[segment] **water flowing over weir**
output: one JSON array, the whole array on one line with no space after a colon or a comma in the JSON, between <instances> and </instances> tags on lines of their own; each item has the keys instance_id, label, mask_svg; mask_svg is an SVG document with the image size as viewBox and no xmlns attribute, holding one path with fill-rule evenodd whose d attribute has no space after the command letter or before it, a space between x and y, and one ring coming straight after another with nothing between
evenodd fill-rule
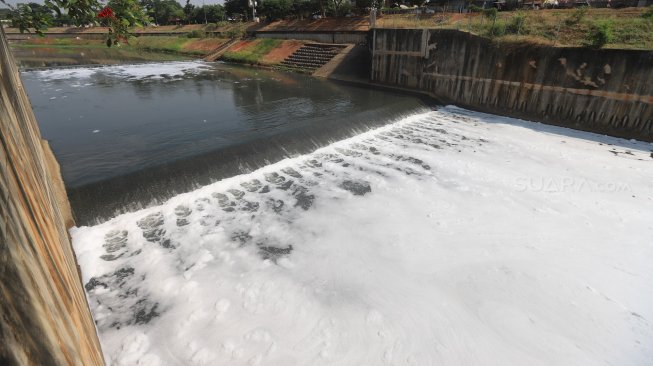
<instances>
[{"instance_id":1,"label":"water flowing over weir","mask_svg":"<svg viewBox=\"0 0 653 366\"><path fill-rule=\"evenodd\" d=\"M624 141L446 107L438 111L426 112L295 157L176 196L162 205L122 215L95 226L76 228L72 233L86 288L108 361L113 364L182 365L235 364L249 365L478 364L495 365L600 364L640 365L653 356L649 265L652 257L653 205L641 205L641 201L653 202L651 144ZM605 176L604 167L611 167L612 176Z\"/></svg>"},{"instance_id":2,"label":"water flowing over weir","mask_svg":"<svg viewBox=\"0 0 653 366\"><path fill-rule=\"evenodd\" d=\"M432 110L422 101L407 96L342 86L301 76L192 62L27 72L23 75L43 132L60 161L68 189L81 219L71 233L84 285L108 365L543 365L646 364L653 356L653 300L650 270L653 229L653 144L613 138L474 112L450 106Z\"/></svg>"},{"instance_id":3,"label":"water flowing over weir","mask_svg":"<svg viewBox=\"0 0 653 366\"><path fill-rule=\"evenodd\" d=\"M100 222L121 213L136 210L221 179L250 171L287 157L309 152L327 144L391 122L411 114L427 110L434 102L404 95L346 86L304 76L198 62L163 63L89 68L50 69L23 73L45 137L49 139L60 162L77 223L83 225Z\"/></svg>"}]
</instances>

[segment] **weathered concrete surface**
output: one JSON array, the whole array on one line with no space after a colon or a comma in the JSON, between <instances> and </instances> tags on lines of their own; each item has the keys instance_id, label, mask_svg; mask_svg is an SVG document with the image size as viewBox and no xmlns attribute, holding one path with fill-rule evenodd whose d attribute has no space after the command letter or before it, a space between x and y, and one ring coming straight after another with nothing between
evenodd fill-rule
<instances>
[{"instance_id":1,"label":"weathered concrete surface","mask_svg":"<svg viewBox=\"0 0 653 366\"><path fill-rule=\"evenodd\" d=\"M66 227L73 224L58 165L47 144L41 138L40 133L13 59L7 46L4 32L0 30L0 283L0 365L103 365L103 360L95 328L87 303Z\"/></svg>"},{"instance_id":2,"label":"weathered concrete surface","mask_svg":"<svg viewBox=\"0 0 653 366\"><path fill-rule=\"evenodd\" d=\"M350 81L360 83L364 83L368 82L369 75L370 55L367 45L358 45L350 44L341 50L339 54L335 56L326 64L314 72L312 76L327 78L337 80Z\"/></svg>"},{"instance_id":3,"label":"weathered concrete surface","mask_svg":"<svg viewBox=\"0 0 653 366\"><path fill-rule=\"evenodd\" d=\"M257 31L253 34L258 38L290 39L312 41L323 43L345 44L350 43L360 43L365 42L367 35L367 31L325 31L315 32L303 31L299 32L277 31Z\"/></svg>"},{"instance_id":4,"label":"weathered concrete surface","mask_svg":"<svg viewBox=\"0 0 653 366\"><path fill-rule=\"evenodd\" d=\"M582 48L558 48L546 46L522 44L497 44L487 39L453 30L394 29L374 29L371 78L373 82L427 92L440 99L476 110L522 118L583 130L621 137L653 141L653 51L597 50Z\"/></svg>"}]
</instances>

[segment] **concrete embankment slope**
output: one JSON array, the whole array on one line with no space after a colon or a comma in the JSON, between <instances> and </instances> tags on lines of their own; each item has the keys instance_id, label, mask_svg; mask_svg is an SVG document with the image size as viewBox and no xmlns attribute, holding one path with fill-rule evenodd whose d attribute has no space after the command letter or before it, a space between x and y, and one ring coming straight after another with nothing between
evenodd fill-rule
<instances>
[{"instance_id":1,"label":"concrete embankment slope","mask_svg":"<svg viewBox=\"0 0 653 366\"><path fill-rule=\"evenodd\" d=\"M58 165L46 142L41 139L40 133L13 59L7 46L4 32L0 30L0 283L0 365L103 365L103 359L94 324L89 311L67 230L72 223L70 211Z\"/></svg>"},{"instance_id":2,"label":"concrete embankment slope","mask_svg":"<svg viewBox=\"0 0 653 366\"><path fill-rule=\"evenodd\" d=\"M596 50L584 48L561 48L528 44L495 43L490 40L453 30L393 29L374 29L374 34L371 77L372 82L425 92L458 105L491 113L523 118L583 130L621 137L653 141L653 52L626 50Z\"/></svg>"}]
</instances>

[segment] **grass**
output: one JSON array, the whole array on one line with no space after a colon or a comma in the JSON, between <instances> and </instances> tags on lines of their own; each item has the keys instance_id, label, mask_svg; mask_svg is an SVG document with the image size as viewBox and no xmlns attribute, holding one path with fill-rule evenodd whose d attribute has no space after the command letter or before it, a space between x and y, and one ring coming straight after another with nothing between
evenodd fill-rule
<instances>
[{"instance_id":1,"label":"grass","mask_svg":"<svg viewBox=\"0 0 653 366\"><path fill-rule=\"evenodd\" d=\"M653 8L599 9L578 9L534 10L498 12L495 19L494 14L467 14L445 13L426 15L384 15L377 23L380 27L393 28L424 28L455 29L506 42L524 42L574 47L595 47L600 44L605 48L653 50ZM606 29L606 24L610 24L611 37L607 37L605 42L596 42L596 29Z\"/></svg>"},{"instance_id":2,"label":"grass","mask_svg":"<svg viewBox=\"0 0 653 366\"><path fill-rule=\"evenodd\" d=\"M143 36L130 38L129 44L122 44L118 49L134 51L143 51L173 53L196 56L204 56L209 54L223 43L227 41L226 39L209 37L207 38L189 38L185 36ZM61 49L73 49L81 47L88 48L107 48L103 40L99 39L98 40L67 38L34 38L27 41L13 44L16 47L53 47Z\"/></svg>"},{"instance_id":3,"label":"grass","mask_svg":"<svg viewBox=\"0 0 653 366\"><path fill-rule=\"evenodd\" d=\"M64 38L42 38L37 36L25 42L20 42L12 44L13 47L22 47L26 48L33 47L45 47L68 48L84 47L93 48L106 48L106 44L103 39L94 40L86 39Z\"/></svg>"},{"instance_id":4,"label":"grass","mask_svg":"<svg viewBox=\"0 0 653 366\"><path fill-rule=\"evenodd\" d=\"M129 42L130 47L151 51L158 51L180 53L184 53L184 46L193 40L186 37L164 36L144 36L142 37L132 37Z\"/></svg>"},{"instance_id":5,"label":"grass","mask_svg":"<svg viewBox=\"0 0 653 366\"><path fill-rule=\"evenodd\" d=\"M170 52L191 55L197 55L202 56L207 55L224 43L228 39L210 37L202 38L189 38L185 36L176 37L174 36L143 36L141 37L135 37L130 39L130 47L151 51L162 52Z\"/></svg>"},{"instance_id":6,"label":"grass","mask_svg":"<svg viewBox=\"0 0 653 366\"><path fill-rule=\"evenodd\" d=\"M263 56L264 56L281 44L282 40L278 39L255 39L248 44L241 48L236 49L232 51L228 51L223 54L222 59L229 61L254 64L259 64Z\"/></svg>"}]
</instances>

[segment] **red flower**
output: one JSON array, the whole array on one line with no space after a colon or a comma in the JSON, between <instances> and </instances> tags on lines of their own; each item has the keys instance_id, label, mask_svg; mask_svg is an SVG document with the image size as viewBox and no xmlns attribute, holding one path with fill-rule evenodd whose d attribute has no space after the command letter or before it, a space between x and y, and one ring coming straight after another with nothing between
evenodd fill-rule
<instances>
[{"instance_id":1,"label":"red flower","mask_svg":"<svg viewBox=\"0 0 653 366\"><path fill-rule=\"evenodd\" d=\"M112 9L108 7L105 7L98 13L97 17L100 18L114 18L115 16L115 15Z\"/></svg>"}]
</instances>

